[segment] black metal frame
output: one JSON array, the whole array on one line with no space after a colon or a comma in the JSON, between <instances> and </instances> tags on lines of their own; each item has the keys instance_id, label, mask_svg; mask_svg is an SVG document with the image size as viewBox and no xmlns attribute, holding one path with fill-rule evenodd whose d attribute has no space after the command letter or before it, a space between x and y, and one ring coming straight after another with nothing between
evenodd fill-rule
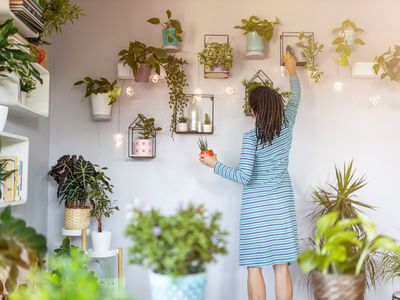
<instances>
[{"instance_id":1,"label":"black metal frame","mask_svg":"<svg viewBox=\"0 0 400 300\"><path fill-rule=\"evenodd\" d=\"M251 83L255 81L259 81L262 84L264 84L268 82L272 85L273 85L273 81L270 78L264 71L260 69L255 74L247 83L247 84ZM248 103L248 99L246 100L246 96L247 86L245 86L245 102L247 101ZM249 113L245 113L245 116L253 116Z\"/></svg>"},{"instance_id":2,"label":"black metal frame","mask_svg":"<svg viewBox=\"0 0 400 300\"><path fill-rule=\"evenodd\" d=\"M283 57L286 52L286 49L284 49L285 45L284 44L284 38L298 38L298 37L301 32L282 32L282 34L280 36L280 65L283 66L284 66L284 64ZM296 56L297 61L296 65L299 66L303 66L307 63L304 61L300 61L299 59L301 58L297 57ZM312 41L314 41L314 32L302 32L306 35L310 35L312 37Z\"/></svg>"},{"instance_id":3,"label":"black metal frame","mask_svg":"<svg viewBox=\"0 0 400 300\"><path fill-rule=\"evenodd\" d=\"M211 125L212 123L212 131L210 132L189 131L184 132L180 132L176 130L176 125L175 128L175 134L190 134L194 135L199 134L206 135L210 135L214 133L214 95L212 94L185 94L186 97L190 97L190 101L191 100L196 96L197 97L206 98L210 99L212 106L212 112L211 110L212 117L211 115L212 120Z\"/></svg>"},{"instance_id":4,"label":"black metal frame","mask_svg":"<svg viewBox=\"0 0 400 300\"><path fill-rule=\"evenodd\" d=\"M138 126L136 126L137 121L141 119L138 116L130 125L128 128L128 156L129 158L140 159L151 159L156 157L157 148L156 143L157 130L153 130L152 137L152 156L138 156L133 154L133 150L134 136L135 132L137 132L141 130Z\"/></svg>"},{"instance_id":5,"label":"black metal frame","mask_svg":"<svg viewBox=\"0 0 400 300\"><path fill-rule=\"evenodd\" d=\"M204 78L209 79L227 79L229 76L229 68L227 71L223 72L219 72L207 71L205 67L203 67L204 69ZM207 37L226 37L227 40L226 43L230 44L230 39L228 34L205 34L204 37L204 47L208 46L207 45ZM214 74L216 73L220 73L227 74L223 77L208 77L206 76L210 74Z\"/></svg>"}]
</instances>

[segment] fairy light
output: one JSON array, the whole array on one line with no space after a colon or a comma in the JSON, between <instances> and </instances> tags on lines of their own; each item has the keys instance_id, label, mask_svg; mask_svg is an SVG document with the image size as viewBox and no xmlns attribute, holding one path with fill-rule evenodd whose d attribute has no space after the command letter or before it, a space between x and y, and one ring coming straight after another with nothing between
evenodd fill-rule
<instances>
[{"instance_id":1,"label":"fairy light","mask_svg":"<svg viewBox=\"0 0 400 300\"><path fill-rule=\"evenodd\" d=\"M152 77L152 79L151 79L154 84L155 84L159 82L160 76L158 74L154 74Z\"/></svg>"},{"instance_id":2,"label":"fairy light","mask_svg":"<svg viewBox=\"0 0 400 300\"><path fill-rule=\"evenodd\" d=\"M225 92L227 95L231 95L235 94L235 90L234 87L230 86L228 86L225 88Z\"/></svg>"},{"instance_id":3,"label":"fairy light","mask_svg":"<svg viewBox=\"0 0 400 300\"><path fill-rule=\"evenodd\" d=\"M286 72L284 71L286 71L285 66L281 66L280 69L280 73L281 77L285 77L286 76Z\"/></svg>"},{"instance_id":4,"label":"fairy light","mask_svg":"<svg viewBox=\"0 0 400 300\"><path fill-rule=\"evenodd\" d=\"M341 91L343 87L343 85L340 81L336 81L334 84L334 89L337 91Z\"/></svg>"},{"instance_id":5,"label":"fairy light","mask_svg":"<svg viewBox=\"0 0 400 300\"><path fill-rule=\"evenodd\" d=\"M194 94L198 94L196 95L202 94L202 90L200 88L196 88L194 92Z\"/></svg>"},{"instance_id":6,"label":"fairy light","mask_svg":"<svg viewBox=\"0 0 400 300\"><path fill-rule=\"evenodd\" d=\"M134 91L133 87L132 86L128 86L130 87L127 87L125 91L126 93L129 97L133 96L135 92Z\"/></svg>"},{"instance_id":7,"label":"fairy light","mask_svg":"<svg viewBox=\"0 0 400 300\"><path fill-rule=\"evenodd\" d=\"M118 133L114 134L114 138L115 144L117 147L121 146L123 143L123 136L119 131Z\"/></svg>"},{"instance_id":8,"label":"fairy light","mask_svg":"<svg viewBox=\"0 0 400 300\"><path fill-rule=\"evenodd\" d=\"M381 99L381 97L379 96L371 96L369 99L369 103L374 106L376 106L380 103Z\"/></svg>"}]
</instances>

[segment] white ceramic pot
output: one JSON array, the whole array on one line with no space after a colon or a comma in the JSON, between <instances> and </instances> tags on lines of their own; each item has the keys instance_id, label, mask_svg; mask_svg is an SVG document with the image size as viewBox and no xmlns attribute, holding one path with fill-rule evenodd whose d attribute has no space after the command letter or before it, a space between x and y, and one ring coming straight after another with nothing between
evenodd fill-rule
<instances>
[{"instance_id":1,"label":"white ceramic pot","mask_svg":"<svg viewBox=\"0 0 400 300\"><path fill-rule=\"evenodd\" d=\"M213 128L212 124L203 124L203 132L207 133L211 133L213 129Z\"/></svg>"},{"instance_id":2,"label":"white ceramic pot","mask_svg":"<svg viewBox=\"0 0 400 300\"><path fill-rule=\"evenodd\" d=\"M188 124L186 123L178 123L177 126L177 132L187 132L188 130Z\"/></svg>"},{"instance_id":3,"label":"white ceramic pot","mask_svg":"<svg viewBox=\"0 0 400 300\"><path fill-rule=\"evenodd\" d=\"M135 152L134 154L135 156L148 157L152 157L153 155L153 140L151 139L139 139L134 141L135 145L134 150L135 148Z\"/></svg>"},{"instance_id":4,"label":"white ceramic pot","mask_svg":"<svg viewBox=\"0 0 400 300\"><path fill-rule=\"evenodd\" d=\"M6 106L0 105L0 131L4 131L4 129L6 122L8 114L8 107Z\"/></svg>"},{"instance_id":5,"label":"white ceramic pot","mask_svg":"<svg viewBox=\"0 0 400 300\"><path fill-rule=\"evenodd\" d=\"M107 93L101 93L99 94L93 94L92 93L91 98L93 117L96 120L110 120L111 116L111 111L112 105L109 105L110 100Z\"/></svg>"},{"instance_id":6,"label":"white ceramic pot","mask_svg":"<svg viewBox=\"0 0 400 300\"><path fill-rule=\"evenodd\" d=\"M103 230L102 232L94 231L91 232L92 246L93 251L97 253L103 253L109 251L111 246L111 242L112 232L107 230Z\"/></svg>"}]
</instances>

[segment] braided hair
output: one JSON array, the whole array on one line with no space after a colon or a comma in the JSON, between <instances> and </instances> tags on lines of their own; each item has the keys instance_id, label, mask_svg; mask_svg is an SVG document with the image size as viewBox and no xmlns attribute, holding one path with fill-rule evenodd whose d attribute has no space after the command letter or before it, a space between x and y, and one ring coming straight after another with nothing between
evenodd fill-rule
<instances>
[{"instance_id":1,"label":"braided hair","mask_svg":"<svg viewBox=\"0 0 400 300\"><path fill-rule=\"evenodd\" d=\"M270 145L275 137L280 137L282 126L285 122L284 98L279 93L270 88L264 86L260 86L251 90L249 94L249 105L256 120L255 129L256 127L257 144L265 145Z\"/></svg>"}]
</instances>

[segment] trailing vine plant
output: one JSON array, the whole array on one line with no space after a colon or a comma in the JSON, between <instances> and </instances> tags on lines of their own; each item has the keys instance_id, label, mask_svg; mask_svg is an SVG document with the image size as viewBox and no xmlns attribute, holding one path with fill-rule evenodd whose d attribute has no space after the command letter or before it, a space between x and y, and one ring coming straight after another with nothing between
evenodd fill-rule
<instances>
[{"instance_id":1,"label":"trailing vine plant","mask_svg":"<svg viewBox=\"0 0 400 300\"><path fill-rule=\"evenodd\" d=\"M373 67L375 73L378 74L381 69L382 72L380 76L382 80L387 77L391 80L400 82L400 45L394 45L393 48L389 47L388 51L387 51L381 55L375 57L375 63Z\"/></svg>"},{"instance_id":2,"label":"trailing vine plant","mask_svg":"<svg viewBox=\"0 0 400 300\"><path fill-rule=\"evenodd\" d=\"M317 83L320 79L324 72L319 70L319 68L315 61L316 56L324 50L324 45L319 43L314 40L313 36L309 34L305 34L304 32L300 32L298 38L299 42L295 45L302 49L301 54L306 61L304 68L309 71L309 76L313 81Z\"/></svg>"}]
</instances>

